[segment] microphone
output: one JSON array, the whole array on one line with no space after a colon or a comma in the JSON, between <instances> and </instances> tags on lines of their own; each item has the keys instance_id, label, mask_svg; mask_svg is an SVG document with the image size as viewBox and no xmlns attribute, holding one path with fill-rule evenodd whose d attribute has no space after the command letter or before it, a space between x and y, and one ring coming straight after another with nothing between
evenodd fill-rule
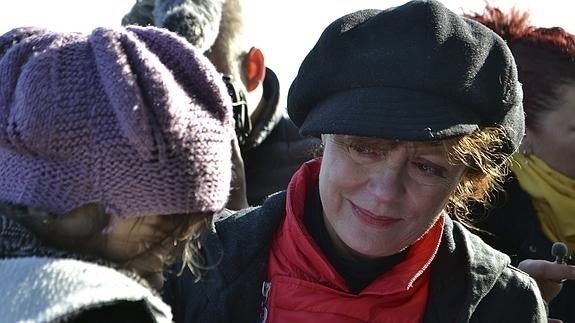
<instances>
[{"instance_id":1,"label":"microphone","mask_svg":"<svg viewBox=\"0 0 575 323\"><path fill-rule=\"evenodd\" d=\"M555 258L555 262L559 264L563 264L567 255L568 251L568 249L565 243L559 242L554 242L551 249L551 253Z\"/></svg>"}]
</instances>

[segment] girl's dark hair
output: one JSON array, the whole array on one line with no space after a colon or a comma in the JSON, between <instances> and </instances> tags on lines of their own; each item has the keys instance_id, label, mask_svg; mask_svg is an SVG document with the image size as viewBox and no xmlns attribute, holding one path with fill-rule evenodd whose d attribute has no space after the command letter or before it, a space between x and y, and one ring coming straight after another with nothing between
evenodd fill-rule
<instances>
[{"instance_id":1,"label":"girl's dark hair","mask_svg":"<svg viewBox=\"0 0 575 323\"><path fill-rule=\"evenodd\" d=\"M487 4L484 13L463 14L467 17L477 21L490 28L505 40L510 48L517 63L519 79L523 86L524 99L523 104L526 116L526 126L530 129L536 129L541 115L553 109L556 101L561 94L560 89L567 84L575 82L575 36L567 32L562 27L540 28L529 24L529 12L523 12L513 8L507 13L503 13L500 9Z\"/></svg>"}]
</instances>

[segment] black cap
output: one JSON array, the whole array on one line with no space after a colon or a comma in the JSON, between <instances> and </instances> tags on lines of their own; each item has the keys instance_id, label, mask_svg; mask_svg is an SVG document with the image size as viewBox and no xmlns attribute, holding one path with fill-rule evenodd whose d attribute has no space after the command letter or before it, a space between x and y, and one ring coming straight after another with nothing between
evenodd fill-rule
<instances>
[{"instance_id":1,"label":"black cap","mask_svg":"<svg viewBox=\"0 0 575 323\"><path fill-rule=\"evenodd\" d=\"M317 43L304 60L289 90L287 101L288 113L304 135L317 135L325 133L344 134L402 140L437 140L471 133L480 127L491 126L504 126L509 138L506 149L507 154L517 149L524 132L524 116L522 106L522 92L512 54L502 39L486 27L476 22L453 13L437 1L412 1L403 5L385 10L363 10L341 17L326 28Z\"/></svg>"}]
</instances>

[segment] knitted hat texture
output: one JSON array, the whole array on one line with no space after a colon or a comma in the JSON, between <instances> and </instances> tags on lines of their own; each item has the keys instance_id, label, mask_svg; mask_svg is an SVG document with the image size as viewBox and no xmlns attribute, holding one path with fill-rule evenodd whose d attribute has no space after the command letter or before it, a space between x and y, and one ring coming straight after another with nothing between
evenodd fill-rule
<instances>
[{"instance_id":1,"label":"knitted hat texture","mask_svg":"<svg viewBox=\"0 0 575 323\"><path fill-rule=\"evenodd\" d=\"M36 28L18 28L0 36L0 201L41 208L56 214L64 214L87 203L100 203L113 217L123 217L190 213L200 211L217 211L224 207L229 193L231 174L231 142L233 134L231 114L231 100L219 75L207 59L184 39L166 30L153 27L130 27L117 29L97 28L90 34L72 33L58 33Z\"/></svg>"}]
</instances>

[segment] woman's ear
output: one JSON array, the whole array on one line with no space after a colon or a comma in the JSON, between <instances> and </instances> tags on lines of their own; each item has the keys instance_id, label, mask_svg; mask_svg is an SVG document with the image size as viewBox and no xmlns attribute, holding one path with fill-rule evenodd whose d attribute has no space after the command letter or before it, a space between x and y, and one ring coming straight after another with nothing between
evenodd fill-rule
<instances>
[{"instance_id":1,"label":"woman's ear","mask_svg":"<svg viewBox=\"0 0 575 323\"><path fill-rule=\"evenodd\" d=\"M262 52L259 48L253 47L247 52L244 64L244 72L246 83L246 89L250 92L256 89L263 81L265 77L265 65L264 56Z\"/></svg>"}]
</instances>

